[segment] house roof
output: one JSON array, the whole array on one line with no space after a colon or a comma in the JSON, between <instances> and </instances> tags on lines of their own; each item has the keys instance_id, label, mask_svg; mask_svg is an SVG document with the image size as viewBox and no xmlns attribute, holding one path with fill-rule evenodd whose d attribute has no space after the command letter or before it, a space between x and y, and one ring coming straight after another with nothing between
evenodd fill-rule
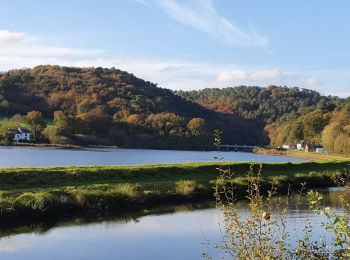
<instances>
[{"instance_id":1,"label":"house roof","mask_svg":"<svg viewBox=\"0 0 350 260\"><path fill-rule=\"evenodd\" d=\"M16 132L17 133L19 134L24 133L30 133L30 131L28 129L24 128L18 128Z\"/></svg>"}]
</instances>

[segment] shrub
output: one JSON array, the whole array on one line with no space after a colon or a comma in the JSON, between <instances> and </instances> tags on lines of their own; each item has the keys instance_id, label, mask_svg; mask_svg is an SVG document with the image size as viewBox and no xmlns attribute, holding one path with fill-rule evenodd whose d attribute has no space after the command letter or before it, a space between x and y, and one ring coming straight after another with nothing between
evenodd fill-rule
<instances>
[{"instance_id":1,"label":"shrub","mask_svg":"<svg viewBox=\"0 0 350 260\"><path fill-rule=\"evenodd\" d=\"M201 187L196 181L190 180L181 180L175 183L175 190L176 194L177 194L185 196L189 196L193 195L199 191Z\"/></svg>"}]
</instances>

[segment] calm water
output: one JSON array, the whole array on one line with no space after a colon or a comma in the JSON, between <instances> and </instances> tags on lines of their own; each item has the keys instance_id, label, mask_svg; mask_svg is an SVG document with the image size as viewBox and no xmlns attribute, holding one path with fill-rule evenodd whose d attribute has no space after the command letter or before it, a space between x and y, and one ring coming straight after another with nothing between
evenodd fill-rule
<instances>
[{"instance_id":1,"label":"calm water","mask_svg":"<svg viewBox=\"0 0 350 260\"><path fill-rule=\"evenodd\" d=\"M0 259L48 259L52 260L57 259L176 259L201 259L202 252L211 252L215 259L221 255L211 247L207 248L202 244L207 239L213 244L221 239L218 223L221 215L216 209L210 208L193 209L191 204L169 208L164 212L171 212L160 214L117 218L96 222L87 222L81 219L77 219L61 223L56 223L57 227L46 228L44 224L29 226L10 231L0 230ZM288 217L290 230L297 228L301 235L300 229L304 224L305 217L309 217L315 227L314 239L318 239L323 230L319 225L322 218L308 211L305 204L294 201L290 206ZM337 202L337 192L330 192L324 204L341 211ZM239 207L242 214L246 214L247 205L242 202Z\"/></svg>"},{"instance_id":2,"label":"calm water","mask_svg":"<svg viewBox=\"0 0 350 260\"><path fill-rule=\"evenodd\" d=\"M196 162L204 162L217 161L213 158L218 154L213 151L209 152L193 151L152 150L140 149L119 149L115 148L101 149L64 149L46 148L24 147L8 147L0 146L0 167L31 167L85 165L124 165L147 164L175 163ZM269 162L290 162L303 161L302 159L276 156L264 155L251 153L237 152L222 152L220 156L224 157L224 161L246 161Z\"/></svg>"}]
</instances>

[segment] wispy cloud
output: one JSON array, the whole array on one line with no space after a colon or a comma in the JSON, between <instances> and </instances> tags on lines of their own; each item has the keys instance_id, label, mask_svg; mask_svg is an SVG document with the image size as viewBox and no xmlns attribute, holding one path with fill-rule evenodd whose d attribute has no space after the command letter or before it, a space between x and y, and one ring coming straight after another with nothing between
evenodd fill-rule
<instances>
[{"instance_id":1,"label":"wispy cloud","mask_svg":"<svg viewBox=\"0 0 350 260\"><path fill-rule=\"evenodd\" d=\"M218 81L223 82L230 82L234 83L239 82L256 82L271 81L275 81L280 79L284 76L282 72L280 70L276 69L271 69L273 70L259 70L251 72L242 70L224 71L220 73L217 77Z\"/></svg>"},{"instance_id":2,"label":"wispy cloud","mask_svg":"<svg viewBox=\"0 0 350 260\"><path fill-rule=\"evenodd\" d=\"M196 0L192 1L170 0L152 0L147 3L159 8L169 15L171 17L180 23L187 25L210 35L221 42L231 45L256 46L265 46L269 45L269 38L256 32L252 29L246 29L241 27L218 13L213 4L212 0ZM133 0L138 2L145 3L143 0Z\"/></svg>"},{"instance_id":3,"label":"wispy cloud","mask_svg":"<svg viewBox=\"0 0 350 260\"><path fill-rule=\"evenodd\" d=\"M0 30L0 46L7 45L7 46L10 45L21 43L25 43L32 42L36 41L36 38L25 33L20 32L16 32L5 30Z\"/></svg>"},{"instance_id":4,"label":"wispy cloud","mask_svg":"<svg viewBox=\"0 0 350 260\"><path fill-rule=\"evenodd\" d=\"M41 58L45 58L50 59L60 57L79 57L94 56L102 54L103 50L91 49L75 48L55 46L48 44L42 39L38 37L28 34L24 32L18 32L6 30L0 30L0 66L1 64L1 60L3 60L7 57L16 57L16 59L21 59L26 60L26 58L35 59Z\"/></svg>"}]
</instances>

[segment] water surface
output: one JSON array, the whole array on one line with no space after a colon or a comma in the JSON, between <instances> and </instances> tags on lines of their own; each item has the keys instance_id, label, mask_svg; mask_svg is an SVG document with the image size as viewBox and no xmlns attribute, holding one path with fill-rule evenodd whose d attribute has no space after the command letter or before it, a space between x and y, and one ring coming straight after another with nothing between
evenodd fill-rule
<instances>
[{"instance_id":1,"label":"water surface","mask_svg":"<svg viewBox=\"0 0 350 260\"><path fill-rule=\"evenodd\" d=\"M222 216L219 211L207 205L203 208L189 204L169 208L162 213L157 212L145 212L135 216L110 218L105 220L85 221L81 219L74 219L67 222L58 223L52 227L46 228L44 223L40 225L30 225L10 231L0 233L0 259L32 260L37 259L48 259L52 260L65 259L161 259L201 259L202 253L209 252L216 259L223 255L212 247L220 241L221 235L218 223ZM323 218L309 211L303 200L296 199L290 204L288 216L288 228L302 236L302 228L307 217L312 221L314 228L313 239L318 239L324 232L320 224ZM333 191L327 195L324 203L341 213L337 198L339 193ZM239 210L242 215L247 214L247 204L242 201L239 205ZM211 241L208 247L204 245L204 241ZM326 240L332 236L326 236Z\"/></svg>"},{"instance_id":2,"label":"water surface","mask_svg":"<svg viewBox=\"0 0 350 260\"><path fill-rule=\"evenodd\" d=\"M0 146L0 167L34 167L57 166L72 166L95 165L126 165L149 164L184 163L189 162L209 162L216 161L217 152L213 151L185 151L163 150L131 149L104 148L94 149L66 149L48 148L26 147L10 147ZM305 161L302 159L286 157L240 152L222 152L220 156L224 157L224 161L239 162L249 161L264 162L290 162Z\"/></svg>"}]
</instances>

